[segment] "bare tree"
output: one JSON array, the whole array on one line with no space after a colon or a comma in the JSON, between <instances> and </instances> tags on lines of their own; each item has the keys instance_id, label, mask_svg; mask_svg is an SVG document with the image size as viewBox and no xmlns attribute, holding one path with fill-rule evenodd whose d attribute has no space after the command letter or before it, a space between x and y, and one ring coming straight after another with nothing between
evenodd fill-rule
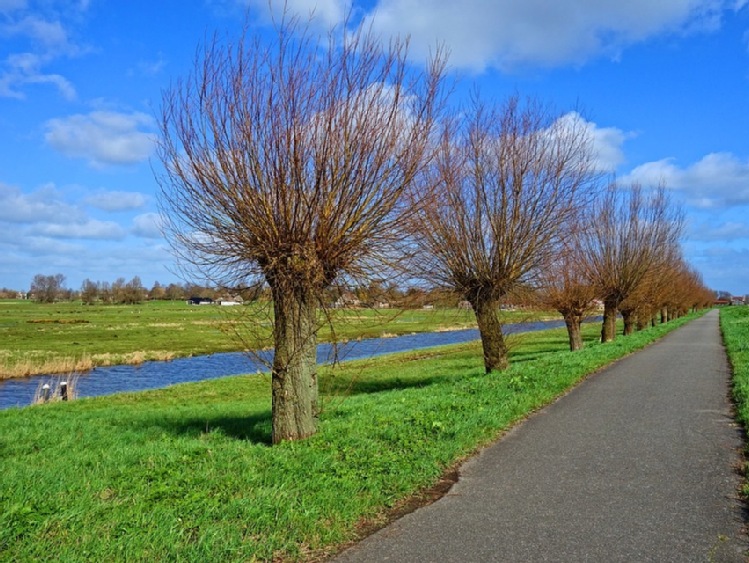
<instances>
[{"instance_id":1,"label":"bare tree","mask_svg":"<svg viewBox=\"0 0 749 563\"><path fill-rule=\"evenodd\" d=\"M65 278L63 274L58 273L54 275L47 275L39 274L35 275L31 283L30 289L30 293L33 294L35 300L44 303L52 303L61 298L65 290L64 286Z\"/></svg>"},{"instance_id":2,"label":"bare tree","mask_svg":"<svg viewBox=\"0 0 749 563\"><path fill-rule=\"evenodd\" d=\"M589 280L583 267L583 259L578 236L573 236L570 240L561 246L557 254L551 262L545 266L540 274L539 288L537 296L541 306L553 308L563 316L568 333L570 350L575 351L583 348L581 329L582 322L595 308L596 288Z\"/></svg>"},{"instance_id":3,"label":"bare tree","mask_svg":"<svg viewBox=\"0 0 749 563\"><path fill-rule=\"evenodd\" d=\"M617 312L624 301L633 296L649 273L658 274L659 267L665 263L678 245L678 240L682 230L683 218L680 208L672 204L663 185L646 195L641 186L636 184L625 190L612 182L605 195L591 209L593 215L589 235L584 239L585 263L590 281L595 284L604 303L604 317L601 336L602 343L612 341L616 338L616 322Z\"/></svg>"},{"instance_id":4,"label":"bare tree","mask_svg":"<svg viewBox=\"0 0 749 563\"><path fill-rule=\"evenodd\" d=\"M215 39L197 55L192 75L174 84L163 96L159 157L166 171L160 179L162 210L168 236L180 259L225 287L243 287L264 279L272 291L275 353L272 368L272 442L304 438L315 432L318 415L316 347L322 291L345 278L365 277L393 256L403 213L409 211L401 196L425 162L426 150L441 97L444 62L440 54L420 73L406 64L407 44L397 40L384 47L365 30L341 31L343 37L331 34L327 41L317 39L293 22L282 21L272 42L247 37L223 43Z\"/></svg>"},{"instance_id":5,"label":"bare tree","mask_svg":"<svg viewBox=\"0 0 749 563\"><path fill-rule=\"evenodd\" d=\"M544 264L548 264L575 221L579 208L585 205L596 182L593 164L591 140L582 120L556 115L532 99L523 103L516 95L500 106L486 105L476 97L455 122L445 126L434 163L417 191L416 199L429 199L429 204L422 207L413 226L419 251L416 267L422 277L453 290L470 303L475 313L482 341L486 373L508 367L507 349L498 312L500 299L519 284L532 281Z\"/></svg>"}]
</instances>

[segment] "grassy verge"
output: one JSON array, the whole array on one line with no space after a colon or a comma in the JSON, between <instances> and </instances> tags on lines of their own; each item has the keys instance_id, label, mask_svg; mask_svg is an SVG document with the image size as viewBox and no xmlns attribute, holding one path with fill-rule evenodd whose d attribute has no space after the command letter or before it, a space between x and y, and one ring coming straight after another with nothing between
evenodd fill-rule
<instances>
[{"instance_id":1,"label":"grassy verge","mask_svg":"<svg viewBox=\"0 0 749 563\"><path fill-rule=\"evenodd\" d=\"M736 408L737 418L745 430L749 430L749 307L732 306L720 309L720 323L724 342L733 371L732 390ZM745 496L749 498L749 464L745 464L744 468L746 479L741 490Z\"/></svg>"},{"instance_id":2,"label":"grassy verge","mask_svg":"<svg viewBox=\"0 0 749 563\"><path fill-rule=\"evenodd\" d=\"M0 379L43 373L64 373L87 370L97 366L138 363L149 360L163 360L192 355L263 348L270 345L271 325L266 312L254 304L241 307L191 306L183 302L154 301L136 305L105 305L84 306L79 303L40 304L30 301L0 301ZM402 310L343 309L329 311L335 334L326 325L320 334L322 341L341 340L475 327L473 312L458 309ZM559 316L551 312L504 312L507 323Z\"/></svg>"},{"instance_id":3,"label":"grassy verge","mask_svg":"<svg viewBox=\"0 0 749 563\"><path fill-rule=\"evenodd\" d=\"M270 382L268 376L242 376L139 393L0 411L0 559L6 561L49 560L218 561L293 560L319 558L354 538L363 524L376 522L415 493L436 483L445 471L531 412L558 396L588 374L685 323L687 318L602 345L594 343L600 327L586 326L587 349L577 353L566 352L566 335L563 329L530 334L513 350L513 366L506 373L484 376L478 344L451 346L349 363L320 375L324 406L319 433L307 441L270 447Z\"/></svg>"}]
</instances>

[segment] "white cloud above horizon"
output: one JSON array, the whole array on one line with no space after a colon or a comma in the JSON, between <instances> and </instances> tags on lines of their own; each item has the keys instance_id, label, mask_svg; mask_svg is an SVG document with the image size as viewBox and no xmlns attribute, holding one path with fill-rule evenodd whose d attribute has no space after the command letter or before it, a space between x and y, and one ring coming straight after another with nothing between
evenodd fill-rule
<instances>
[{"instance_id":1,"label":"white cloud above horizon","mask_svg":"<svg viewBox=\"0 0 749 563\"><path fill-rule=\"evenodd\" d=\"M133 220L133 225L131 232L135 235L143 238L154 239L163 239L162 228L162 221L161 216L157 213L146 213L136 216Z\"/></svg>"},{"instance_id":2,"label":"white cloud above horizon","mask_svg":"<svg viewBox=\"0 0 749 563\"><path fill-rule=\"evenodd\" d=\"M490 67L505 71L531 66L552 67L571 64L579 65L602 55L616 59L626 47L660 34L684 34L702 31L711 31L719 27L722 10L732 3L721 0L635 0L628 2L613 0L561 0L551 3L544 0L508 0L501 2L470 0L458 3L447 0L433 0L426 11L422 0L380 0L365 18L365 22L372 25L375 32L384 36L410 36L413 57L423 60L437 44L444 43L450 52L450 65L480 73Z\"/></svg>"},{"instance_id":3,"label":"white cloud above horizon","mask_svg":"<svg viewBox=\"0 0 749 563\"><path fill-rule=\"evenodd\" d=\"M731 153L720 152L707 154L698 161L683 167L679 166L673 158L667 158L642 164L636 167L627 175L620 180L624 183L639 183L645 185L656 185L663 183L669 188L681 193L688 204L697 208L707 209L749 204L749 159L744 160Z\"/></svg>"},{"instance_id":4,"label":"white cloud above horizon","mask_svg":"<svg viewBox=\"0 0 749 563\"><path fill-rule=\"evenodd\" d=\"M145 195L139 192L113 191L99 191L84 198L83 203L98 209L111 212L132 210L139 209L145 206L147 199Z\"/></svg>"},{"instance_id":5,"label":"white cloud above horizon","mask_svg":"<svg viewBox=\"0 0 749 563\"><path fill-rule=\"evenodd\" d=\"M155 136L153 130L155 125L152 117L142 112L132 112L128 113L98 110L85 114L77 114L66 117L48 120L45 124L45 141L55 150L68 157L86 159L91 166L98 168L114 165L130 165L146 160L154 150Z\"/></svg>"},{"instance_id":6,"label":"white cloud above horizon","mask_svg":"<svg viewBox=\"0 0 749 563\"><path fill-rule=\"evenodd\" d=\"M26 97L26 86L36 84L50 84L56 87L59 93L67 100L73 100L77 97L76 89L69 79L58 73L46 71L44 68L63 57L77 57L89 50L72 37L70 21L74 21L88 9L88 1L53 0L46 2L26 2L10 0L1 0L0 5L0 14L4 16L0 24L0 39L10 40L14 39L23 41L23 48L9 53L4 60L0 60L0 97L22 99Z\"/></svg>"},{"instance_id":7,"label":"white cloud above horizon","mask_svg":"<svg viewBox=\"0 0 749 563\"><path fill-rule=\"evenodd\" d=\"M126 231L117 223L110 221L102 221L94 219L87 219L86 221L74 223L62 224L56 224L52 223L39 225L29 229L29 233L33 236L40 236L53 238L70 239L120 240L126 237Z\"/></svg>"}]
</instances>

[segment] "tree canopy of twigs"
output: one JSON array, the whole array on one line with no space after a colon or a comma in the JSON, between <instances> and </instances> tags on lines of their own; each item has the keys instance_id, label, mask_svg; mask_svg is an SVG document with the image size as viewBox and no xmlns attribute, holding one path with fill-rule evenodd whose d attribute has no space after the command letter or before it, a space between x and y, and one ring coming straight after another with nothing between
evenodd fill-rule
<instances>
[{"instance_id":1,"label":"tree canopy of twigs","mask_svg":"<svg viewBox=\"0 0 749 563\"><path fill-rule=\"evenodd\" d=\"M406 64L407 42L395 40L383 46L366 29L340 30L321 40L293 21L281 21L271 42L245 34L237 41L212 40L197 53L192 74L172 85L163 95L158 156L166 171L160 179L160 199L166 234L182 263L227 286L265 281L273 297L275 354L272 368L273 442L303 438L315 433L318 415L316 349L322 291L344 278L364 278L385 268L402 237L403 216L413 210L403 199L404 192L428 160L427 147L441 99L444 59L439 54L419 73Z\"/></svg>"},{"instance_id":2,"label":"tree canopy of twigs","mask_svg":"<svg viewBox=\"0 0 749 563\"><path fill-rule=\"evenodd\" d=\"M613 341L616 336L616 316L621 304L628 299L636 301L635 294L650 275L663 275L665 267L675 254L683 226L683 214L680 207L672 203L663 185L646 193L638 183L624 189L613 181L603 196L591 208L592 215L584 245L585 265L589 279L597 287L597 291L604 304L604 316L601 335L602 342Z\"/></svg>"},{"instance_id":3,"label":"tree canopy of twigs","mask_svg":"<svg viewBox=\"0 0 749 563\"><path fill-rule=\"evenodd\" d=\"M535 100L522 100L516 95L500 105L485 104L475 95L469 106L443 128L435 158L419 184L415 199L428 200L429 204L421 207L413 225L418 253L415 263L420 276L436 284L451 288L472 304L482 341L486 373L508 367L507 350L498 313L500 299L519 284L531 282L545 264L549 263L570 231L581 208L587 205L597 184L590 136L581 119L555 114Z\"/></svg>"},{"instance_id":4,"label":"tree canopy of twigs","mask_svg":"<svg viewBox=\"0 0 749 563\"><path fill-rule=\"evenodd\" d=\"M581 231L585 227L581 225L573 232L571 237L560 246L556 255L540 272L537 295L537 303L544 307L554 309L562 315L567 329L571 352L584 348L581 329L582 321L595 310L596 288L590 281L583 266L584 258L580 242Z\"/></svg>"}]
</instances>

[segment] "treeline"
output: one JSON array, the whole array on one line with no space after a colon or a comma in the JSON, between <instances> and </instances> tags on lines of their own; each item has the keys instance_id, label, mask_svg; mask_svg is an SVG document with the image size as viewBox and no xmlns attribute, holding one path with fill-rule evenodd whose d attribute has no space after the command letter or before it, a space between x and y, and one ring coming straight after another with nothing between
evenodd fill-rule
<instances>
[{"instance_id":1,"label":"treeline","mask_svg":"<svg viewBox=\"0 0 749 563\"><path fill-rule=\"evenodd\" d=\"M171 283L163 286L157 280L149 290L144 286L139 276L134 276L130 281L121 276L112 282L85 279L78 290L66 287L65 282L66 278L62 273L51 275L38 274L34 276L28 292L24 297L43 303L80 300L84 304L136 304L148 300L184 300L193 296L215 298L221 294L223 290L192 284L184 284ZM20 292L7 290L7 298L17 298Z\"/></svg>"}]
</instances>

